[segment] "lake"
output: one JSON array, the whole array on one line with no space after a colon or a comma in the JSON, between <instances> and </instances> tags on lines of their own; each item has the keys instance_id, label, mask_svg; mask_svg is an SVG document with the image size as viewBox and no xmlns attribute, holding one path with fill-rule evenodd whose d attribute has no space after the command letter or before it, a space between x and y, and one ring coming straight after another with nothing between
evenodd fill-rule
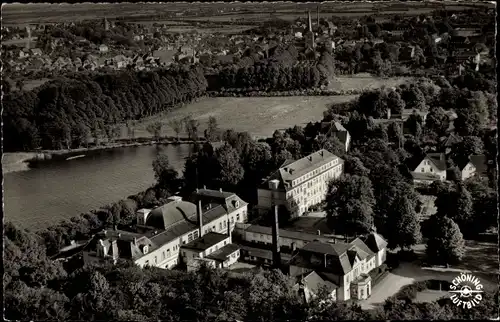
<instances>
[{"instance_id":1,"label":"lake","mask_svg":"<svg viewBox=\"0 0 500 322\"><path fill-rule=\"evenodd\" d=\"M4 220L13 222L25 228L36 229L44 228L54 223L106 205L145 190L155 182L152 167L152 162L158 152L164 152L169 156L170 162L178 171L182 171L185 159L190 153L191 145L166 145L164 146L141 146L100 151L89 154L84 157L67 161L54 161L41 164L27 171L8 173L4 175Z\"/></svg>"}]
</instances>

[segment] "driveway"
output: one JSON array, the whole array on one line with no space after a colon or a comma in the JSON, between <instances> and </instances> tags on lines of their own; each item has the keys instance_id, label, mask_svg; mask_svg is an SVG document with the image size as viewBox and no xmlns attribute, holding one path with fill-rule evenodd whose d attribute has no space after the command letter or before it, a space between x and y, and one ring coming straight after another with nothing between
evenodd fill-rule
<instances>
[{"instance_id":1,"label":"driveway","mask_svg":"<svg viewBox=\"0 0 500 322\"><path fill-rule=\"evenodd\" d=\"M420 267L416 264L403 262L395 269L387 275L373 287L371 296L366 300L360 301L359 303L363 309L368 310L372 309L376 306L384 303L386 299L396 294L403 286L411 284L415 282L434 279L435 280L445 280L450 282L462 272L470 272L470 271L453 268L432 268ZM471 272L479 278L484 286L486 290L493 290L497 287L497 283L484 275L477 272Z\"/></svg>"}]
</instances>

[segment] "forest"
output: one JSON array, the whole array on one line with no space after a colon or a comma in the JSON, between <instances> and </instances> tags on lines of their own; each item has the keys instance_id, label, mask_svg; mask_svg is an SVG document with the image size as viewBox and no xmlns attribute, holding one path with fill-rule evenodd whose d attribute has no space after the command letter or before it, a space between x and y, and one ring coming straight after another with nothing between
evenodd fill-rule
<instances>
[{"instance_id":1,"label":"forest","mask_svg":"<svg viewBox=\"0 0 500 322\"><path fill-rule=\"evenodd\" d=\"M131 120L135 120L174 108L204 94L207 86L202 70L198 68L177 67L152 71L122 71L105 74L93 73L86 74L80 73L56 79L28 92L15 92L7 94L3 99L4 135L4 151L23 151L37 149L70 149L85 146L92 140L96 145L101 140L117 138L120 134L118 124Z\"/></svg>"}]
</instances>

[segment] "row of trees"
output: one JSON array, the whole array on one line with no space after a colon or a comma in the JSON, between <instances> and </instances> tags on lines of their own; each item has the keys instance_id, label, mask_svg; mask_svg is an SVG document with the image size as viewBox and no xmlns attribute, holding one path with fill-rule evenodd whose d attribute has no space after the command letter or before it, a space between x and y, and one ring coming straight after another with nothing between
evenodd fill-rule
<instances>
[{"instance_id":1,"label":"row of trees","mask_svg":"<svg viewBox=\"0 0 500 322\"><path fill-rule=\"evenodd\" d=\"M253 64L245 64L242 66L231 66L220 71L217 77L217 84L218 88L241 88L263 90L287 90L307 88L314 88L328 83L330 77L334 76L334 60L330 53L324 51L321 55L318 60L314 58L310 60L299 60L299 56L296 48L292 44L285 49L280 46L275 49L274 53L270 58L256 62Z\"/></svg>"},{"instance_id":2,"label":"row of trees","mask_svg":"<svg viewBox=\"0 0 500 322\"><path fill-rule=\"evenodd\" d=\"M97 142L105 138L111 139L119 136L120 130L116 125L123 122L153 115L195 98L204 94L207 84L200 68L179 67L174 69L140 72L124 71L103 75L82 74L49 82L29 92L12 93L4 98L4 146L7 151L29 150L38 148L51 149L66 149L85 146L91 137Z\"/></svg>"}]
</instances>

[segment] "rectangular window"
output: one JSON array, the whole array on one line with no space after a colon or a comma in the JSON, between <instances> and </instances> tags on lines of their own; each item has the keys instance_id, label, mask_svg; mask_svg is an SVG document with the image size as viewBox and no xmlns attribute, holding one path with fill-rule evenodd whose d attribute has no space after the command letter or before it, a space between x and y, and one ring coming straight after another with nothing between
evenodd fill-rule
<instances>
[{"instance_id":1,"label":"rectangular window","mask_svg":"<svg viewBox=\"0 0 500 322\"><path fill-rule=\"evenodd\" d=\"M223 227L226 228L227 224L225 220L223 223Z\"/></svg>"},{"instance_id":2,"label":"rectangular window","mask_svg":"<svg viewBox=\"0 0 500 322\"><path fill-rule=\"evenodd\" d=\"M212 226L212 231L215 231L215 226L216 225Z\"/></svg>"},{"instance_id":3,"label":"rectangular window","mask_svg":"<svg viewBox=\"0 0 500 322\"><path fill-rule=\"evenodd\" d=\"M222 227L223 225L221 221L219 224L219 230L222 230Z\"/></svg>"},{"instance_id":4,"label":"rectangular window","mask_svg":"<svg viewBox=\"0 0 500 322\"><path fill-rule=\"evenodd\" d=\"M237 214L236 217L238 219L236 219L239 223L240 219L240 214Z\"/></svg>"},{"instance_id":5,"label":"rectangular window","mask_svg":"<svg viewBox=\"0 0 500 322\"><path fill-rule=\"evenodd\" d=\"M231 216L230 222L233 223L234 223L234 217Z\"/></svg>"},{"instance_id":6,"label":"rectangular window","mask_svg":"<svg viewBox=\"0 0 500 322\"><path fill-rule=\"evenodd\" d=\"M157 256L155 256L154 259L155 264L157 264Z\"/></svg>"},{"instance_id":7,"label":"rectangular window","mask_svg":"<svg viewBox=\"0 0 500 322\"><path fill-rule=\"evenodd\" d=\"M171 255L170 249L167 249L167 257L170 257ZM175 251L175 246L174 249Z\"/></svg>"},{"instance_id":8,"label":"rectangular window","mask_svg":"<svg viewBox=\"0 0 500 322\"><path fill-rule=\"evenodd\" d=\"M433 168L430 168L430 172L433 172Z\"/></svg>"},{"instance_id":9,"label":"rectangular window","mask_svg":"<svg viewBox=\"0 0 500 322\"><path fill-rule=\"evenodd\" d=\"M188 242L194 241L193 240L193 234L189 234L188 237Z\"/></svg>"},{"instance_id":10,"label":"rectangular window","mask_svg":"<svg viewBox=\"0 0 500 322\"><path fill-rule=\"evenodd\" d=\"M196 239L199 237L199 234L198 230L193 233L193 238Z\"/></svg>"},{"instance_id":11,"label":"rectangular window","mask_svg":"<svg viewBox=\"0 0 500 322\"><path fill-rule=\"evenodd\" d=\"M165 260L165 251L163 251L162 254L162 260Z\"/></svg>"}]
</instances>

